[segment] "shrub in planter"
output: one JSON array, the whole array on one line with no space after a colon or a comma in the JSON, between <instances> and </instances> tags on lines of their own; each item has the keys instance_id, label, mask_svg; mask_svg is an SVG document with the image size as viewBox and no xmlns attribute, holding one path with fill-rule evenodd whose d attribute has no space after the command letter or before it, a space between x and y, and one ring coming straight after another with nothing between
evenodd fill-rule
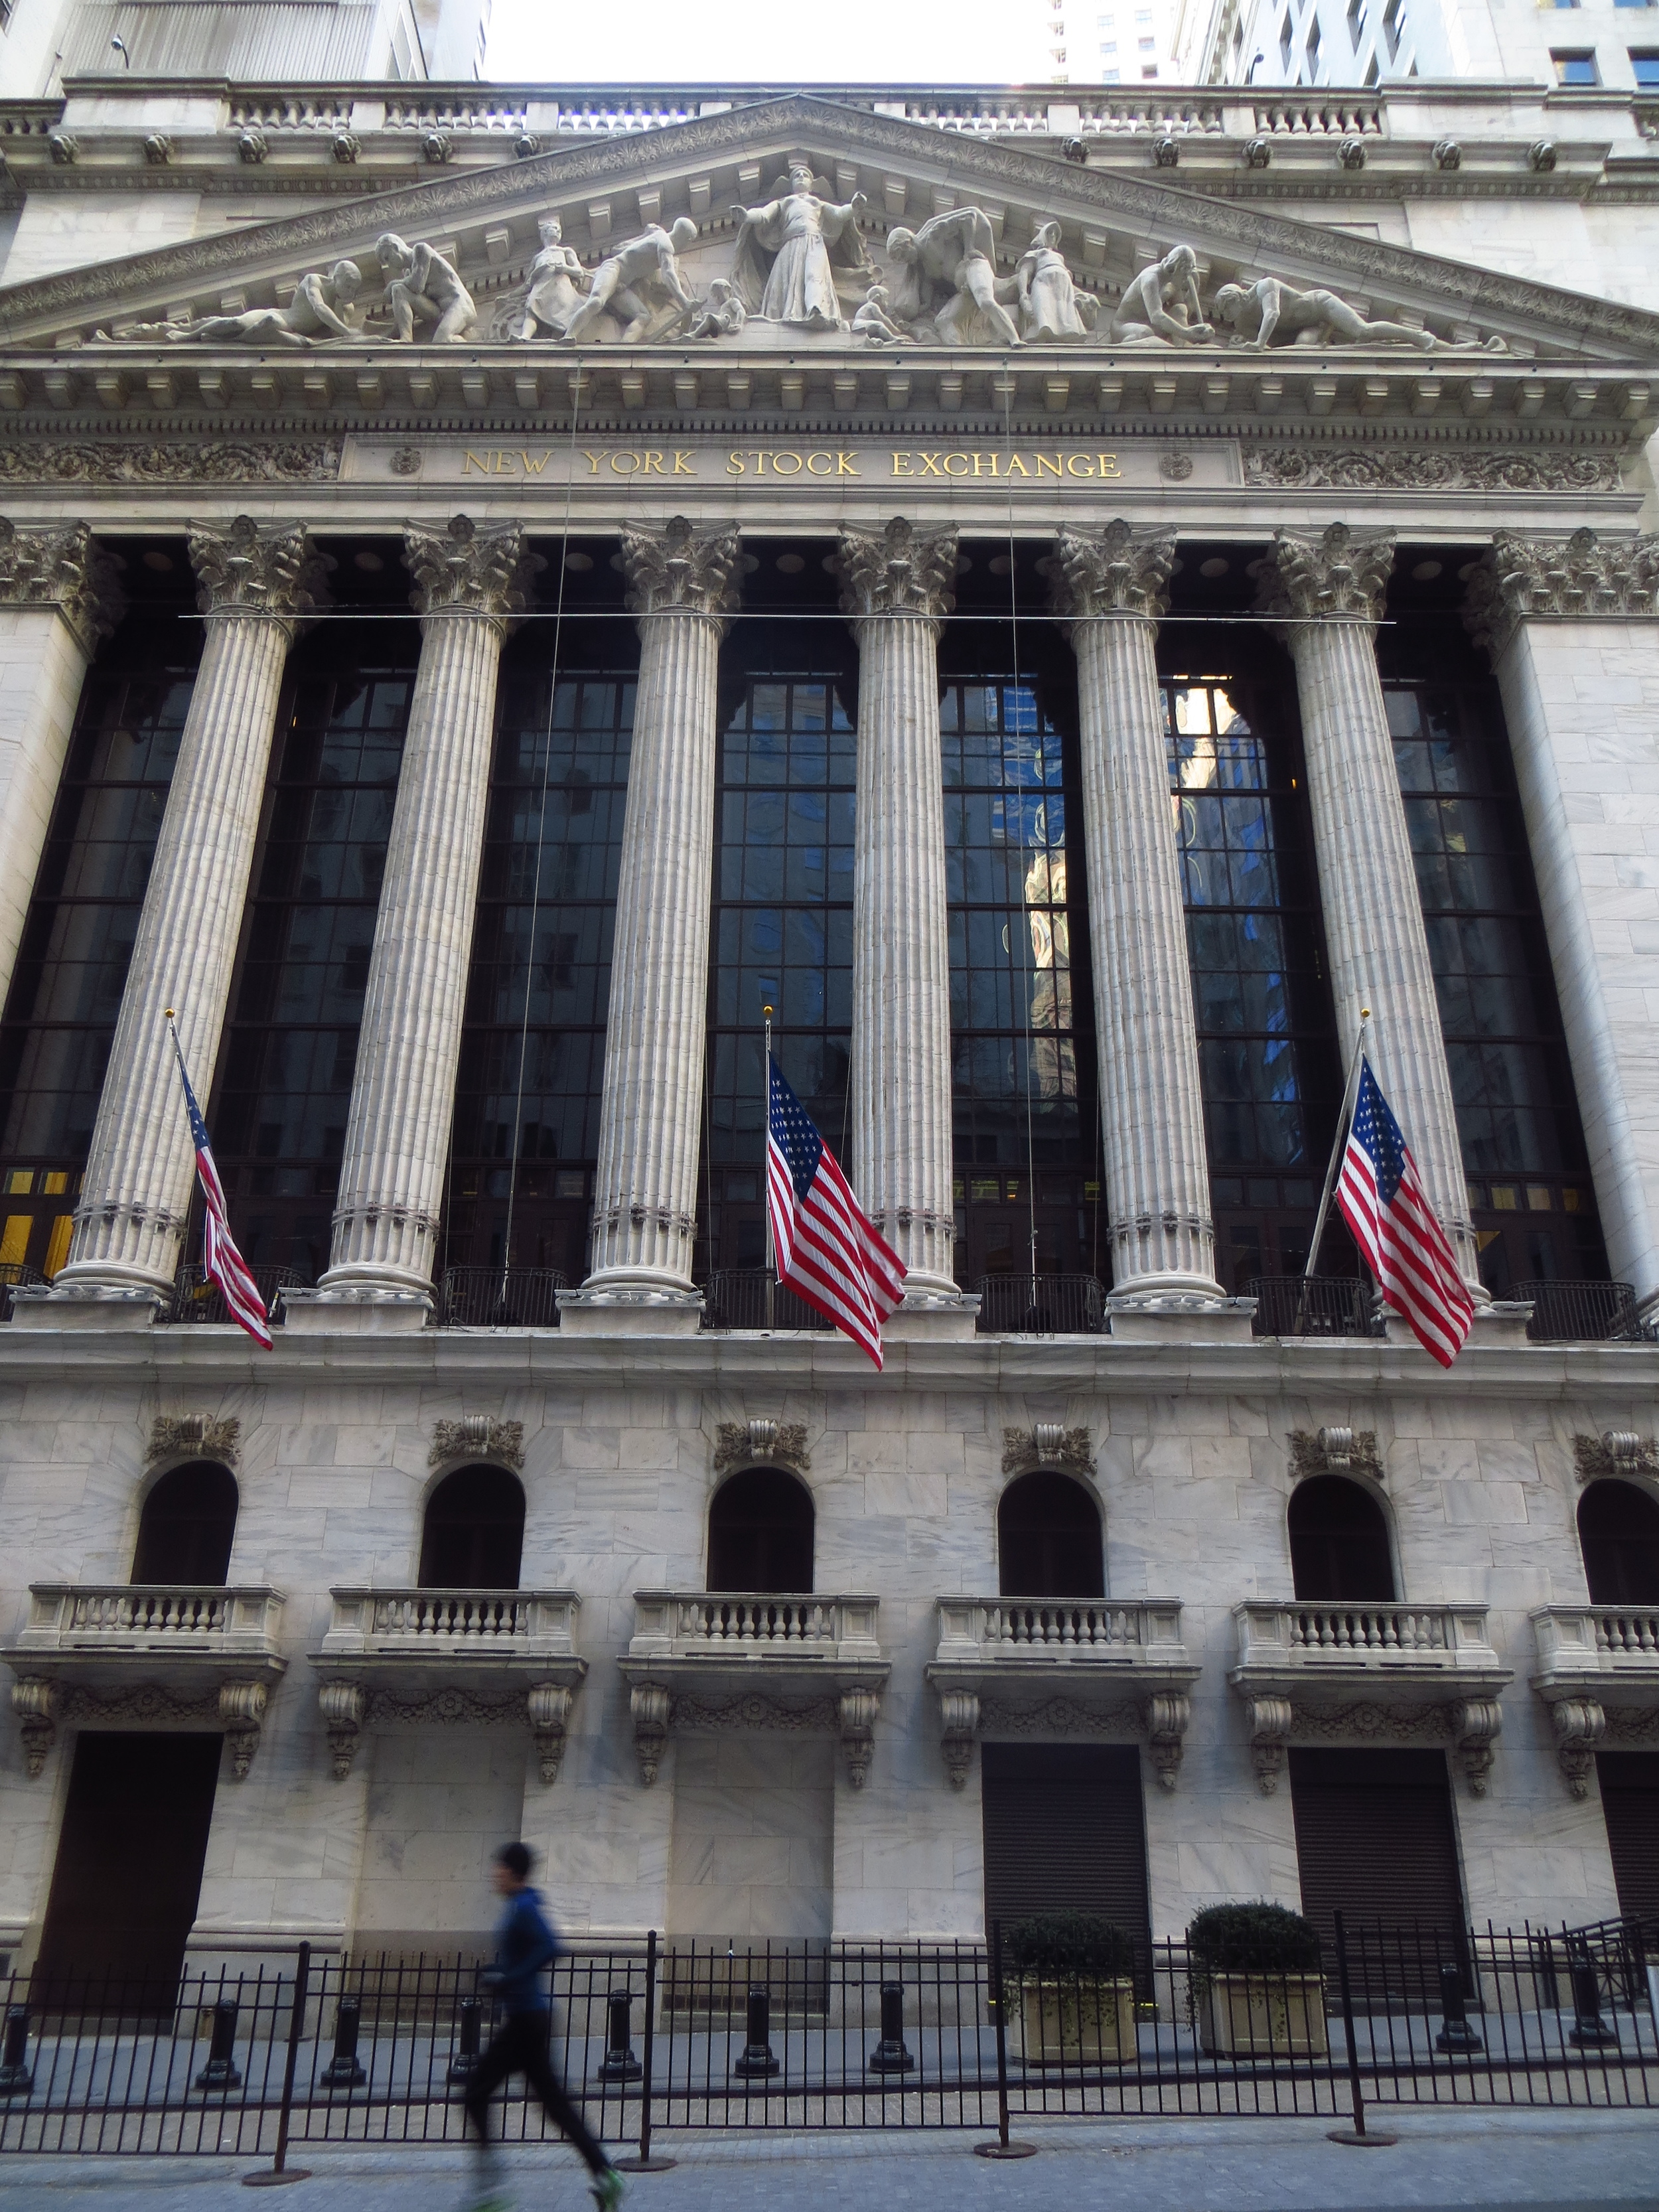
<instances>
[{"instance_id":1,"label":"shrub in planter","mask_svg":"<svg viewBox=\"0 0 1659 2212\"><path fill-rule=\"evenodd\" d=\"M1134 2057L1137 2047L1133 1940L1122 1928L1101 1915L1066 1910L1011 1923L1001 1932L1001 1967L1014 2055L1031 2065L1123 2063Z\"/></svg>"},{"instance_id":2,"label":"shrub in planter","mask_svg":"<svg viewBox=\"0 0 1659 2212\"><path fill-rule=\"evenodd\" d=\"M1328 2051L1320 1941L1317 1932L1303 1916L1266 1901L1215 1905L1197 1914L1187 1930L1191 1999L1204 2051L1249 2057L1322 2056Z\"/></svg>"}]
</instances>

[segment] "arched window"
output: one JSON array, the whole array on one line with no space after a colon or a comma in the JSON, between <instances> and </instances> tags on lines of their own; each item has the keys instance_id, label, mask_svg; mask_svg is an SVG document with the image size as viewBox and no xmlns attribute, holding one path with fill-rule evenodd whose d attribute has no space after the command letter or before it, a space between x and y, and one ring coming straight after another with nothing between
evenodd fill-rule
<instances>
[{"instance_id":1,"label":"arched window","mask_svg":"<svg viewBox=\"0 0 1659 2212\"><path fill-rule=\"evenodd\" d=\"M998 1511L1000 1589L1002 1595L1069 1599L1100 1598L1105 1595L1101 1516L1096 1501L1083 1485L1064 1474L1035 1471L1012 1482L1003 1492Z\"/></svg>"},{"instance_id":2,"label":"arched window","mask_svg":"<svg viewBox=\"0 0 1659 2212\"><path fill-rule=\"evenodd\" d=\"M1599 1605L1659 1605L1659 1502L1638 1486L1613 1478L1594 1481L1586 1490L1578 1507L1578 1527L1591 1602Z\"/></svg>"},{"instance_id":3,"label":"arched window","mask_svg":"<svg viewBox=\"0 0 1659 2212\"><path fill-rule=\"evenodd\" d=\"M239 1504L238 1486L228 1470L215 1462L198 1461L176 1467L162 1476L150 1491L142 1511L131 1578L134 1584L223 1585L227 1577Z\"/></svg>"},{"instance_id":4,"label":"arched window","mask_svg":"<svg viewBox=\"0 0 1659 2212\"><path fill-rule=\"evenodd\" d=\"M810 1593L813 1589L814 1509L809 1491L796 1477L776 1468L756 1468L734 1474L715 1494L709 1508L708 1589L712 1592Z\"/></svg>"},{"instance_id":5,"label":"arched window","mask_svg":"<svg viewBox=\"0 0 1659 2212\"><path fill-rule=\"evenodd\" d=\"M1382 1509L1366 1489L1340 1475L1312 1476L1297 1486L1290 1500L1288 1518L1294 1589L1297 1599L1331 1602L1391 1602L1396 1595L1387 1527Z\"/></svg>"},{"instance_id":6,"label":"arched window","mask_svg":"<svg viewBox=\"0 0 1659 2212\"><path fill-rule=\"evenodd\" d=\"M459 1468L445 1478L432 1492L426 1509L418 1581L423 1589L515 1589L519 1587L526 1509L523 1488L514 1474L493 1465L477 1464Z\"/></svg>"}]
</instances>

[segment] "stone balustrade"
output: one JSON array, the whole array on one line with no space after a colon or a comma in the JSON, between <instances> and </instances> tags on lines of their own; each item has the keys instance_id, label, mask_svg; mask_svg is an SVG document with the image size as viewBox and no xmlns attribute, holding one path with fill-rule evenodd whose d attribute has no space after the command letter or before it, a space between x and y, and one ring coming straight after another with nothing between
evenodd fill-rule
<instances>
[{"instance_id":1,"label":"stone balustrade","mask_svg":"<svg viewBox=\"0 0 1659 2212\"><path fill-rule=\"evenodd\" d=\"M1605 1743L1613 1748L1628 1736L1632 1744L1647 1742L1659 1711L1659 1607L1589 1605L1543 1607L1531 1613L1538 1662L1531 1685L1550 1710L1559 1765L1574 1796L1586 1796L1595 1751Z\"/></svg>"},{"instance_id":2,"label":"stone balustrade","mask_svg":"<svg viewBox=\"0 0 1659 2212\"><path fill-rule=\"evenodd\" d=\"M1239 1657L1233 1678L1266 1668L1290 1671L1302 1680L1331 1674L1407 1673L1454 1678L1467 1674L1510 1679L1489 1642L1485 1605L1340 1604L1252 1602L1235 1607Z\"/></svg>"},{"instance_id":3,"label":"stone balustrade","mask_svg":"<svg viewBox=\"0 0 1659 2212\"><path fill-rule=\"evenodd\" d=\"M333 1617L318 1656L325 1661L360 1657L379 1661L443 1659L470 1664L574 1657L576 1618L581 1601L570 1591L414 1589L382 1589L338 1588L332 1589Z\"/></svg>"},{"instance_id":4,"label":"stone balustrade","mask_svg":"<svg viewBox=\"0 0 1659 2212\"><path fill-rule=\"evenodd\" d=\"M952 1784L963 1787L970 1769L973 1742L987 1723L1019 1717L1097 1731L1107 1723L1146 1738L1161 1785L1174 1788L1190 1714L1190 1689L1202 1670L1190 1660L1182 1639L1181 1601L1158 1598L1123 1601L966 1596L939 1598L937 1651L925 1674L941 1701L943 1754Z\"/></svg>"},{"instance_id":5,"label":"stone balustrade","mask_svg":"<svg viewBox=\"0 0 1659 2212\"><path fill-rule=\"evenodd\" d=\"M15 1650L51 1657L159 1656L260 1658L276 1655L285 1598L269 1586L32 1584L30 1613Z\"/></svg>"},{"instance_id":6,"label":"stone balustrade","mask_svg":"<svg viewBox=\"0 0 1659 2212\"><path fill-rule=\"evenodd\" d=\"M880 1658L877 1629L878 1600L872 1596L641 1592L635 1594L636 1625L629 1649L629 1660L710 1661L764 1668L779 1662Z\"/></svg>"}]
</instances>

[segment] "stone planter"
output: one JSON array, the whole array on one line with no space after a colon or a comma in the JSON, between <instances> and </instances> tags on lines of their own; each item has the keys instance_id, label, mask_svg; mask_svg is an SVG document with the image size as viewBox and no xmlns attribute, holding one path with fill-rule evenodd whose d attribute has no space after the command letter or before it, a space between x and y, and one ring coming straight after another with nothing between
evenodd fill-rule
<instances>
[{"instance_id":1,"label":"stone planter","mask_svg":"<svg viewBox=\"0 0 1659 2212\"><path fill-rule=\"evenodd\" d=\"M1127 2063L1136 2059L1137 2044L1134 1984L1128 1978L1098 1981L1067 1977L1008 1977L1006 1986L1011 1999L1008 2023L1009 2057L1029 2067Z\"/></svg>"},{"instance_id":2,"label":"stone planter","mask_svg":"<svg viewBox=\"0 0 1659 2212\"><path fill-rule=\"evenodd\" d=\"M1198 2010L1201 2048L1206 2054L1253 2058L1324 2056L1328 2052L1322 1977L1316 1972L1210 1972Z\"/></svg>"}]
</instances>

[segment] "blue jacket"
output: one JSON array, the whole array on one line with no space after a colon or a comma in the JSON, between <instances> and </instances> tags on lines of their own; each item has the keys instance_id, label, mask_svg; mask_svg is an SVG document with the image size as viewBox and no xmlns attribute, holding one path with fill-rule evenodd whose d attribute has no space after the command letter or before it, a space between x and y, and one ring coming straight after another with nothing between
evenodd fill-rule
<instances>
[{"instance_id":1,"label":"blue jacket","mask_svg":"<svg viewBox=\"0 0 1659 2212\"><path fill-rule=\"evenodd\" d=\"M558 1953L559 1944L544 1913L539 1893L527 1885L509 1899L496 1931L496 1965L488 1978L509 2015L546 2012L550 2003L545 1973Z\"/></svg>"}]
</instances>

